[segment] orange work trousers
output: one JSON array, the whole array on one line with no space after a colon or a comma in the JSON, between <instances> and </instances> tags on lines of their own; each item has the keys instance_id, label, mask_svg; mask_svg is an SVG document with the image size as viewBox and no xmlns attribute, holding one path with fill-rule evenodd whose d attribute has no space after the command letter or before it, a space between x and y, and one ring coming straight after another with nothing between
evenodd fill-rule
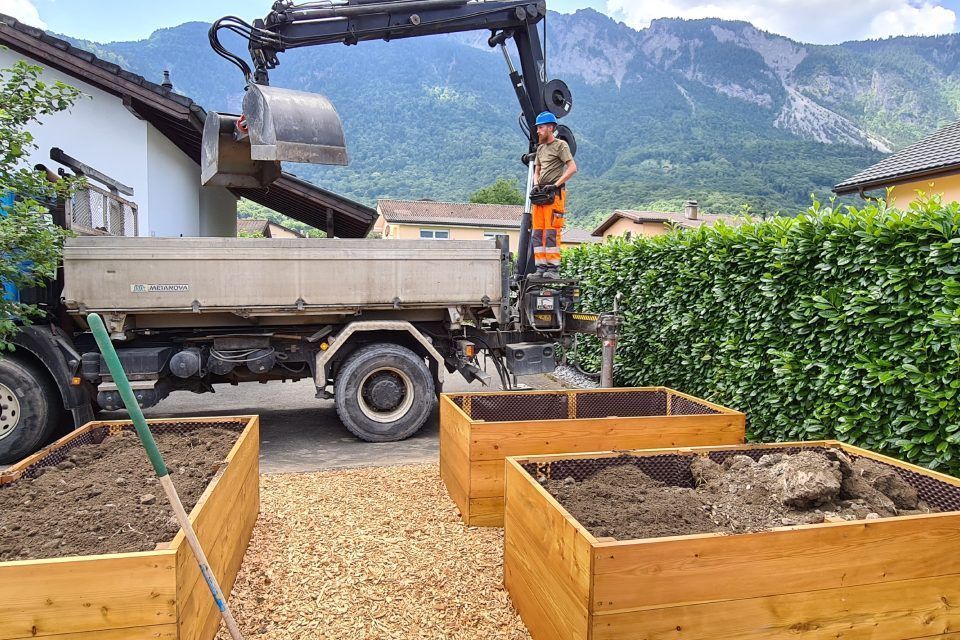
<instances>
[{"instance_id":1,"label":"orange work trousers","mask_svg":"<svg viewBox=\"0 0 960 640\"><path fill-rule=\"evenodd\" d=\"M560 189L556 195L553 203L544 205L532 204L532 240L536 268L541 269L559 267L561 259L560 248L562 232L565 220L565 205L566 189Z\"/></svg>"}]
</instances>

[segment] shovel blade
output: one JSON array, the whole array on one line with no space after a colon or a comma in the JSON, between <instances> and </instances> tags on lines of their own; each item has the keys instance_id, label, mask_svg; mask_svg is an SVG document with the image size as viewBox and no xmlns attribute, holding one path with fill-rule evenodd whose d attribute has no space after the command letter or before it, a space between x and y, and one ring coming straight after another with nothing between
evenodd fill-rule
<instances>
[{"instance_id":1,"label":"shovel blade","mask_svg":"<svg viewBox=\"0 0 960 640\"><path fill-rule=\"evenodd\" d=\"M251 147L249 138L237 141L234 133L240 116L219 113L211 111L207 113L204 125L201 158L201 183L206 186L218 186L232 188L258 188L267 186L280 177L281 170L280 161L259 161L251 159Z\"/></svg>"},{"instance_id":2,"label":"shovel blade","mask_svg":"<svg viewBox=\"0 0 960 640\"><path fill-rule=\"evenodd\" d=\"M267 161L343 165L348 164L344 132L340 118L332 104L324 95L263 85L251 84L247 89L243 102L243 111L250 142L250 158L256 161Z\"/></svg>"}]
</instances>

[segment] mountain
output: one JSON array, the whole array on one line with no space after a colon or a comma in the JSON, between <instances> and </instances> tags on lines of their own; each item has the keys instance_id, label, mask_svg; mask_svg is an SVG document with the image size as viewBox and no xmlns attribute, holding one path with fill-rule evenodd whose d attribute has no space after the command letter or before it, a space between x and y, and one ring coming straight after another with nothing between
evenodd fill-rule
<instances>
[{"instance_id":1,"label":"mountain","mask_svg":"<svg viewBox=\"0 0 960 640\"><path fill-rule=\"evenodd\" d=\"M565 79L573 91L575 109L565 121L577 133L579 174L572 185L570 203L574 220L588 226L601 213L617 207L678 208L686 198L697 198L706 210L730 213L748 205L754 213L791 212L808 206L811 194L828 198L830 186L937 128L960 117L960 41L957 36L905 37L828 46L803 44L736 21L662 19L639 31L590 9L547 17L548 75ZM500 54L486 46L483 34L471 33L345 46L334 45L287 51L271 75L271 84L325 93L334 103L344 122L352 162L349 168L294 165L292 171L323 186L369 202L377 197L459 199L502 176L525 180L519 157L526 147L517 123L519 110ZM209 109L237 112L244 83L238 70L209 50L205 23L189 23L157 31L143 41L102 44L73 41L147 78L157 79L169 68L176 89ZM224 40L231 51L246 51L242 40Z\"/></svg>"}]
</instances>

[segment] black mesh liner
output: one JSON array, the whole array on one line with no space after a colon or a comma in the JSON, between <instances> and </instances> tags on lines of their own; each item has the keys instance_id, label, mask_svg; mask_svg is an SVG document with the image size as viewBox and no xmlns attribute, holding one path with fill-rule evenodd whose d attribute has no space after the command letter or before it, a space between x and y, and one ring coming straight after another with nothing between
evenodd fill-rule
<instances>
[{"instance_id":1,"label":"black mesh liner","mask_svg":"<svg viewBox=\"0 0 960 640\"><path fill-rule=\"evenodd\" d=\"M707 405L679 396L674 396L671 402L671 415L696 415L717 414L721 413Z\"/></svg>"},{"instance_id":2,"label":"black mesh liner","mask_svg":"<svg viewBox=\"0 0 960 640\"><path fill-rule=\"evenodd\" d=\"M464 400L465 400L464 396L452 396L453 401L458 407L462 409L464 406Z\"/></svg>"},{"instance_id":3,"label":"black mesh liner","mask_svg":"<svg viewBox=\"0 0 960 640\"><path fill-rule=\"evenodd\" d=\"M566 394L505 394L495 395L472 396L471 401L471 412L470 417L474 420L481 420L491 422L512 421L547 420L565 419L569 418L568 403L568 398Z\"/></svg>"},{"instance_id":4,"label":"black mesh liner","mask_svg":"<svg viewBox=\"0 0 960 640\"><path fill-rule=\"evenodd\" d=\"M524 463L523 468L537 480L572 478L579 482L609 467L629 464L635 466L654 479L675 486L694 488L694 480L689 468L694 455L688 454L666 454L651 456L640 456L624 455L606 458L573 459L542 463ZM919 497L930 505L944 511L960 511L960 488L929 476L874 460L878 464L891 467L907 482L917 490ZM826 452L829 448L814 446L715 451L708 454L711 459L719 463L728 458L737 455L746 455L756 460L765 455L779 453L790 455L803 451ZM848 454L854 461L860 457L853 454Z\"/></svg>"},{"instance_id":5,"label":"black mesh liner","mask_svg":"<svg viewBox=\"0 0 960 640\"><path fill-rule=\"evenodd\" d=\"M600 418L614 416L622 417L665 416L667 412L667 393L663 391L631 391L621 392L578 393L576 397L577 418Z\"/></svg>"},{"instance_id":6,"label":"black mesh liner","mask_svg":"<svg viewBox=\"0 0 960 640\"><path fill-rule=\"evenodd\" d=\"M42 458L26 468L20 478L32 478L37 476L37 472L40 468L55 465L67 459L71 450L77 447L101 442L108 434L123 431L136 431L132 424L107 425L93 429L75 438L52 451ZM248 424L244 421L191 422L187 423L171 421L172 422L155 423L149 425L152 432L169 431L181 434L212 427L234 431L239 434ZM11 486L14 482L0 484L0 489Z\"/></svg>"}]
</instances>

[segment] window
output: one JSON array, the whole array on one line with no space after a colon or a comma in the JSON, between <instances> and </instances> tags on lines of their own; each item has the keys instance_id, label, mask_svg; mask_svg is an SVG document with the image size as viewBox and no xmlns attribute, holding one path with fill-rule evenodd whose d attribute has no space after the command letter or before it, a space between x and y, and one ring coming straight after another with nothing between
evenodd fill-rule
<instances>
[{"instance_id":1,"label":"window","mask_svg":"<svg viewBox=\"0 0 960 640\"><path fill-rule=\"evenodd\" d=\"M496 240L497 237L503 235L505 236L508 235L506 231L484 231L484 240Z\"/></svg>"},{"instance_id":2,"label":"window","mask_svg":"<svg viewBox=\"0 0 960 640\"><path fill-rule=\"evenodd\" d=\"M449 230L433 229L420 229L420 239L449 239Z\"/></svg>"}]
</instances>

